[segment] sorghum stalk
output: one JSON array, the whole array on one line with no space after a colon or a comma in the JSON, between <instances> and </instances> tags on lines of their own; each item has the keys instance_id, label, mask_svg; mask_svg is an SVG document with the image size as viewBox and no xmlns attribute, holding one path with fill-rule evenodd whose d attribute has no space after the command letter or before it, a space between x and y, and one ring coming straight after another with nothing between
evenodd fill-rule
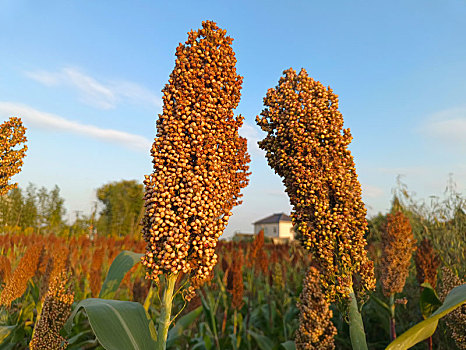
<instances>
[{"instance_id":1,"label":"sorghum stalk","mask_svg":"<svg viewBox=\"0 0 466 350\"><path fill-rule=\"evenodd\" d=\"M231 45L232 39L212 21L205 21L199 31L191 31L186 42L177 46L175 67L170 76L169 82L163 89L163 112L157 120L157 134L151 150L154 167L153 173L145 177L145 212L143 220L143 235L146 242L146 255L141 259L146 268L146 277L157 283L160 275L164 275L167 282L183 273L187 287L180 292L188 301L209 277L217 261L215 250L218 240L228 222L233 206L240 204L240 190L247 185L249 155L246 151L246 139L239 136L238 131L242 124L243 116L234 116L233 111L239 103L242 77L236 74L236 60ZM169 321L173 291L165 289L164 318ZM164 320L160 325L158 340L159 349L165 349L166 330L168 326ZM170 283L166 283L165 288L170 288Z\"/></svg>"},{"instance_id":2,"label":"sorghum stalk","mask_svg":"<svg viewBox=\"0 0 466 350\"><path fill-rule=\"evenodd\" d=\"M389 299L390 319L390 336L392 342L396 337L395 317L395 295L394 293L390 295Z\"/></svg>"},{"instance_id":3,"label":"sorghum stalk","mask_svg":"<svg viewBox=\"0 0 466 350\"><path fill-rule=\"evenodd\" d=\"M159 323L158 327L157 338L156 349L165 349L165 345L167 337L171 314L174 288L177 277L177 275L168 275L166 281L166 288L165 288L161 306L162 307L161 312L159 318Z\"/></svg>"},{"instance_id":4,"label":"sorghum stalk","mask_svg":"<svg viewBox=\"0 0 466 350\"><path fill-rule=\"evenodd\" d=\"M415 262L417 275L417 279L420 286L425 282L429 283L435 290L437 279L437 271L441 261L439 255L435 251L431 242L428 238L424 238L418 246L415 257ZM433 347L432 336L427 339L428 344L428 348L431 350Z\"/></svg>"}]
</instances>

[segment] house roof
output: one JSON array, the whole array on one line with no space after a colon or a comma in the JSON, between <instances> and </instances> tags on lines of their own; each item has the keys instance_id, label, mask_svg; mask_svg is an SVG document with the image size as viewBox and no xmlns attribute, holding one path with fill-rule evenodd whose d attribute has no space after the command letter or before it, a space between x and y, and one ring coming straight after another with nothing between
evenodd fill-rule
<instances>
[{"instance_id":1,"label":"house roof","mask_svg":"<svg viewBox=\"0 0 466 350\"><path fill-rule=\"evenodd\" d=\"M256 224L267 224L272 223L287 222L291 222L291 217L283 213L277 213L270 216L255 222L253 223Z\"/></svg>"}]
</instances>

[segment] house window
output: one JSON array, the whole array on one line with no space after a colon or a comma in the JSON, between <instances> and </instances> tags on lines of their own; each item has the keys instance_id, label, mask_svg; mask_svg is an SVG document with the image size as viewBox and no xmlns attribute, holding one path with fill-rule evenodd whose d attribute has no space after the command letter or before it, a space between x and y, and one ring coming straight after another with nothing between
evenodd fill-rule
<instances>
[{"instance_id":1,"label":"house window","mask_svg":"<svg viewBox=\"0 0 466 350\"><path fill-rule=\"evenodd\" d=\"M273 233L276 233L277 231L275 226L273 229Z\"/></svg>"}]
</instances>

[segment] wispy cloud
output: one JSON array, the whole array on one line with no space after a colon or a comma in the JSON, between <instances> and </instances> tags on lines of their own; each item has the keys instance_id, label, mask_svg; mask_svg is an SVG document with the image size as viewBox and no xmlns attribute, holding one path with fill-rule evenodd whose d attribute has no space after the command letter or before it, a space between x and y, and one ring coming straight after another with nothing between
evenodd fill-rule
<instances>
[{"instance_id":1,"label":"wispy cloud","mask_svg":"<svg viewBox=\"0 0 466 350\"><path fill-rule=\"evenodd\" d=\"M421 127L420 129L423 134L431 138L435 138L443 143L453 147L462 152L466 151L466 107L459 107L445 110L431 115Z\"/></svg>"},{"instance_id":2,"label":"wispy cloud","mask_svg":"<svg viewBox=\"0 0 466 350\"><path fill-rule=\"evenodd\" d=\"M395 176L401 175L404 176L422 176L428 174L431 170L424 167L417 166L414 166L410 167L381 167L376 169L378 172Z\"/></svg>"},{"instance_id":3,"label":"wispy cloud","mask_svg":"<svg viewBox=\"0 0 466 350\"><path fill-rule=\"evenodd\" d=\"M265 153L264 151L260 149L257 142L262 139L259 132L260 130L257 126L243 121L243 125L239 132L239 134L247 139L248 143L248 151L251 155L256 156L260 156L264 157Z\"/></svg>"},{"instance_id":4,"label":"wispy cloud","mask_svg":"<svg viewBox=\"0 0 466 350\"><path fill-rule=\"evenodd\" d=\"M371 199L382 197L384 194L384 190L378 187L366 184L363 184L361 185L362 189L362 193L363 197L365 197Z\"/></svg>"},{"instance_id":5,"label":"wispy cloud","mask_svg":"<svg viewBox=\"0 0 466 350\"><path fill-rule=\"evenodd\" d=\"M71 133L83 135L92 138L119 144L125 147L146 152L150 149L152 142L142 136L112 129L104 129L93 125L85 124L67 119L57 115L40 111L29 106L17 103L0 101L0 116L5 119L11 116L20 116L26 123L44 128L63 131Z\"/></svg>"},{"instance_id":6,"label":"wispy cloud","mask_svg":"<svg viewBox=\"0 0 466 350\"><path fill-rule=\"evenodd\" d=\"M141 103L161 107L162 104L160 98L155 95L152 91L136 83L122 80L114 80L101 82L76 68L67 67L56 72L52 72L43 70L24 72L27 77L49 87L69 87L76 91L81 101L92 106L102 109L113 109L120 103Z\"/></svg>"}]
</instances>

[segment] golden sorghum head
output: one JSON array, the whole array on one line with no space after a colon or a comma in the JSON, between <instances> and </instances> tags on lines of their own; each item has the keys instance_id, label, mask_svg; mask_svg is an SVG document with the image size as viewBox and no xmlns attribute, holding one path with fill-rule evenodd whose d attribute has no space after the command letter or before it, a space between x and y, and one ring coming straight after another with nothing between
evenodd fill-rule
<instances>
[{"instance_id":1,"label":"golden sorghum head","mask_svg":"<svg viewBox=\"0 0 466 350\"><path fill-rule=\"evenodd\" d=\"M147 277L157 281L160 274L177 274L181 272L189 274L191 283L189 294L206 281L217 261L215 250L217 242L228 222L232 207L240 203L240 191L247 183L249 157L246 151L246 139L237 134L243 120L242 116L234 116L233 111L239 103L242 77L236 74L236 60L231 45L232 39L212 21L205 21L199 31L191 31L185 44L180 44L176 50L176 63L168 83L163 90L163 112L157 121L157 134L151 150L154 172L145 178L145 214L143 220L143 235L147 244L146 253L142 260L147 269Z\"/></svg>"},{"instance_id":2,"label":"golden sorghum head","mask_svg":"<svg viewBox=\"0 0 466 350\"><path fill-rule=\"evenodd\" d=\"M415 261L417 274L417 278L420 285L425 282L428 282L434 289L437 281L437 271L441 261L440 256L436 253L430 240L426 238L420 242L417 248L417 251L415 255Z\"/></svg>"},{"instance_id":3,"label":"golden sorghum head","mask_svg":"<svg viewBox=\"0 0 466 350\"><path fill-rule=\"evenodd\" d=\"M319 278L319 271L314 267L310 267L308 272L304 280L303 288L297 306L300 311L299 326L295 337L296 349L300 350L323 349L335 349L334 337L337 333L336 327L332 323L331 319L333 315L332 310L329 309L329 304L321 289Z\"/></svg>"},{"instance_id":4,"label":"golden sorghum head","mask_svg":"<svg viewBox=\"0 0 466 350\"><path fill-rule=\"evenodd\" d=\"M372 262L367 258L364 234L367 227L366 210L361 198L361 187L358 181L352 155L347 148L352 138L349 129L343 130L343 116L338 110L338 97L330 88L326 88L319 82L309 77L303 68L298 75L292 68L285 71L277 87L269 89L263 103L266 107L256 121L268 135L258 145L265 150L269 165L281 176L293 209L292 218L293 224L305 247L311 251L322 269L321 282L326 295L331 299L349 296L348 288L352 283L352 275L360 275L362 288L366 290L375 288Z\"/></svg>"},{"instance_id":5,"label":"golden sorghum head","mask_svg":"<svg viewBox=\"0 0 466 350\"><path fill-rule=\"evenodd\" d=\"M9 259L4 255L0 255L0 282L3 283L7 283L11 276L11 265Z\"/></svg>"},{"instance_id":6,"label":"golden sorghum head","mask_svg":"<svg viewBox=\"0 0 466 350\"><path fill-rule=\"evenodd\" d=\"M97 297L100 291L102 283L102 268L105 252L105 247L101 246L95 250L92 259L91 267L90 272L90 284L91 292L93 297Z\"/></svg>"},{"instance_id":7,"label":"golden sorghum head","mask_svg":"<svg viewBox=\"0 0 466 350\"><path fill-rule=\"evenodd\" d=\"M0 295L0 304L9 307L13 301L23 295L27 288L28 281L35 275L44 247L42 243L37 243L28 247L9 280Z\"/></svg>"},{"instance_id":8,"label":"golden sorghum head","mask_svg":"<svg viewBox=\"0 0 466 350\"><path fill-rule=\"evenodd\" d=\"M63 270L54 277L52 282L45 297L40 317L34 328L33 336L29 345L31 350L53 350L66 348L66 340L60 335L60 331L70 314L71 310L71 304L73 303L74 297L68 282L69 278L67 271Z\"/></svg>"},{"instance_id":9,"label":"golden sorghum head","mask_svg":"<svg viewBox=\"0 0 466 350\"><path fill-rule=\"evenodd\" d=\"M241 248L235 252L232 264L228 271L227 282L227 289L232 295L232 308L238 309L242 307L243 303L244 287L242 270L244 257Z\"/></svg>"},{"instance_id":10,"label":"golden sorghum head","mask_svg":"<svg viewBox=\"0 0 466 350\"><path fill-rule=\"evenodd\" d=\"M381 274L380 278L384 295L389 296L389 295L402 292L409 272L409 268L412 254L416 249L416 242L414 238L409 220L402 212L399 211L393 214L387 214L387 223L385 229L382 233L382 241Z\"/></svg>"},{"instance_id":11,"label":"golden sorghum head","mask_svg":"<svg viewBox=\"0 0 466 350\"><path fill-rule=\"evenodd\" d=\"M17 184L7 184L11 177L20 172L21 167L27 150L25 133L26 129L23 125L20 118L12 117L0 125L0 196L4 195L10 190L16 187Z\"/></svg>"},{"instance_id":12,"label":"golden sorghum head","mask_svg":"<svg viewBox=\"0 0 466 350\"><path fill-rule=\"evenodd\" d=\"M263 249L264 243L264 231L260 230L258 234L255 237L251 244L250 251L249 249L248 256L247 267L252 267L255 261L259 254L259 251Z\"/></svg>"},{"instance_id":13,"label":"golden sorghum head","mask_svg":"<svg viewBox=\"0 0 466 350\"><path fill-rule=\"evenodd\" d=\"M446 315L444 319L458 348L462 350L466 350L466 304L463 305ZM442 284L440 293L440 297L442 301L444 301L449 292L454 288L461 285L465 283L464 279L461 279L456 275L447 267L442 267Z\"/></svg>"}]
</instances>

